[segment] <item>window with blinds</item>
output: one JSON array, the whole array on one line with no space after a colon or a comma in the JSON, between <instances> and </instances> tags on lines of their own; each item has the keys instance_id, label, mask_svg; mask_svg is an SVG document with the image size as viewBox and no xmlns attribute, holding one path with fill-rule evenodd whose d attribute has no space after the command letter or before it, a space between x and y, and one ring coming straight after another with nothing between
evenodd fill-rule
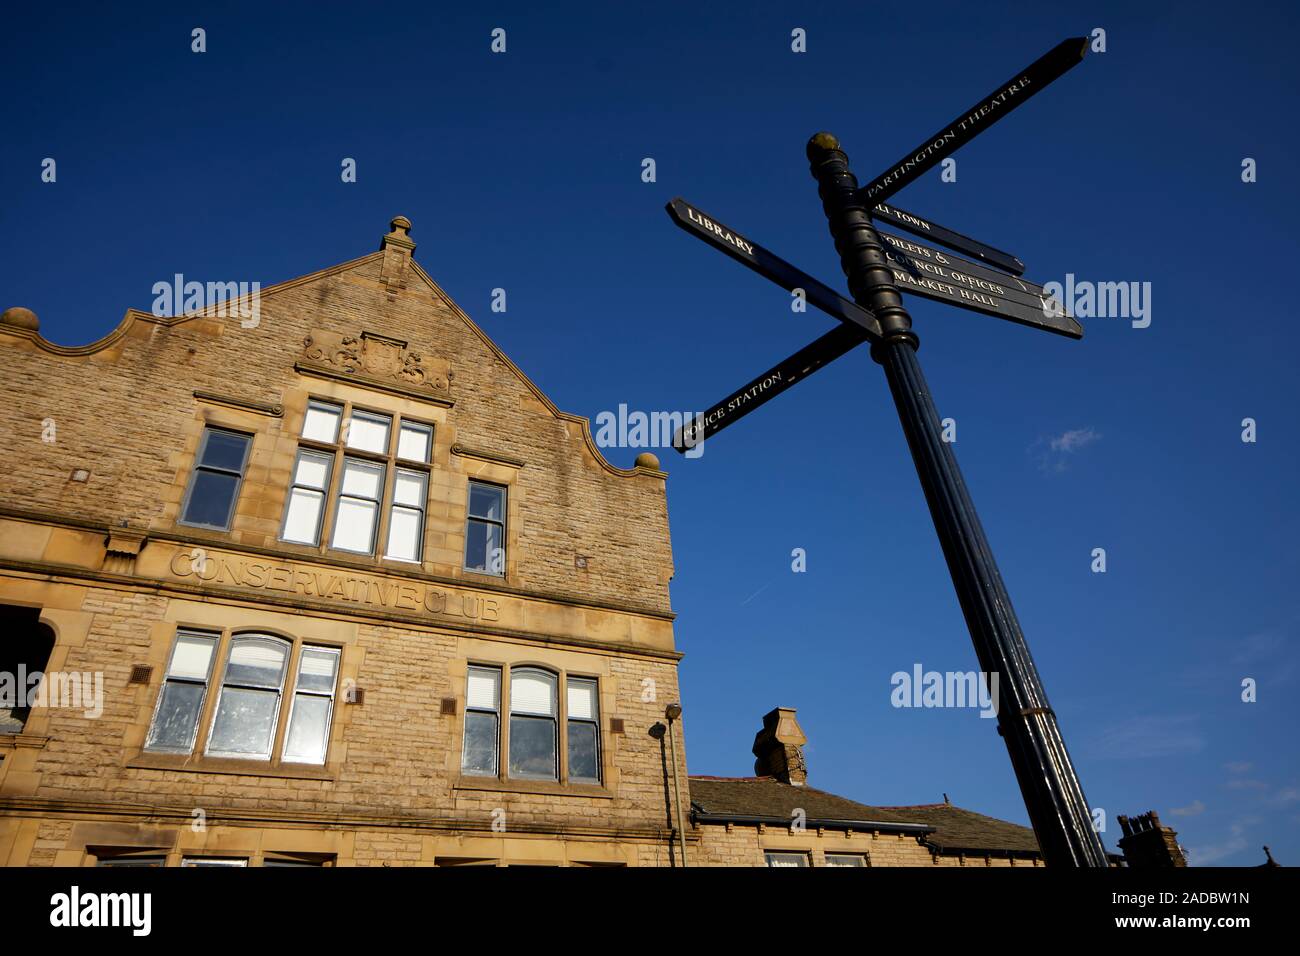
<instances>
[{"instance_id":1,"label":"window with blinds","mask_svg":"<svg viewBox=\"0 0 1300 956\"><path fill-rule=\"evenodd\" d=\"M510 694L510 754L509 771L511 777L556 780L558 775L557 690L558 682L555 675L545 671L529 668L511 669Z\"/></svg>"},{"instance_id":2,"label":"window with blinds","mask_svg":"<svg viewBox=\"0 0 1300 956\"><path fill-rule=\"evenodd\" d=\"M567 681L567 750L569 779L576 782L600 783L598 700L596 680L571 677Z\"/></svg>"},{"instance_id":3,"label":"window with blinds","mask_svg":"<svg viewBox=\"0 0 1300 956\"><path fill-rule=\"evenodd\" d=\"M498 773L498 757L500 730L500 690L501 668L472 666L468 669L462 766L462 772L471 775L496 777Z\"/></svg>"}]
</instances>

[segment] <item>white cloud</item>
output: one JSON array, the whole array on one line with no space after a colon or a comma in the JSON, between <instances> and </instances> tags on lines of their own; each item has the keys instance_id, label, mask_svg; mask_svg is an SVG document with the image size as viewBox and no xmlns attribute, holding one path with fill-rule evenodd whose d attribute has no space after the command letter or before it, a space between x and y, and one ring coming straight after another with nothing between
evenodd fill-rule
<instances>
[{"instance_id":1,"label":"white cloud","mask_svg":"<svg viewBox=\"0 0 1300 956\"><path fill-rule=\"evenodd\" d=\"M1091 426L1067 430L1059 435L1039 439L1031 445L1027 451L1037 456L1039 467L1046 472L1062 472L1066 470L1070 457L1075 455L1082 449L1100 440L1103 436Z\"/></svg>"},{"instance_id":2,"label":"white cloud","mask_svg":"<svg viewBox=\"0 0 1300 956\"><path fill-rule=\"evenodd\" d=\"M1189 715L1135 717L1106 727L1094 741L1090 749L1103 759L1155 758L1195 753L1204 749L1205 741L1197 727L1198 717Z\"/></svg>"},{"instance_id":3,"label":"white cloud","mask_svg":"<svg viewBox=\"0 0 1300 956\"><path fill-rule=\"evenodd\" d=\"M1081 429L1067 430L1059 436L1050 439L1049 444L1050 449L1055 452L1071 453L1102 438L1091 426Z\"/></svg>"},{"instance_id":4,"label":"white cloud","mask_svg":"<svg viewBox=\"0 0 1300 956\"><path fill-rule=\"evenodd\" d=\"M1248 844L1245 835L1248 826L1258 823L1258 817L1246 817L1232 823L1229 827L1230 838L1220 843L1184 848L1190 866L1205 866L1234 855L1247 848Z\"/></svg>"},{"instance_id":5,"label":"white cloud","mask_svg":"<svg viewBox=\"0 0 1300 956\"><path fill-rule=\"evenodd\" d=\"M1205 811L1206 806L1201 800L1196 800L1186 807L1172 808L1170 813L1175 816L1186 817L1197 816Z\"/></svg>"}]
</instances>

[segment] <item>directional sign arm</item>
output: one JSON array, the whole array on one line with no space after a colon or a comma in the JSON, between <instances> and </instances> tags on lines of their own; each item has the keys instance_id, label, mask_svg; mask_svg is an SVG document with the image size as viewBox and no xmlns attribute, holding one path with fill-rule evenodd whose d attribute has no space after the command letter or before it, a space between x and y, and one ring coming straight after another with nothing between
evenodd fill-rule
<instances>
[{"instance_id":1,"label":"directional sign arm","mask_svg":"<svg viewBox=\"0 0 1300 956\"><path fill-rule=\"evenodd\" d=\"M1077 339L1083 336L1083 328L1043 287L1018 277L1004 275L955 255L880 231L886 259L898 290Z\"/></svg>"},{"instance_id":2,"label":"directional sign arm","mask_svg":"<svg viewBox=\"0 0 1300 956\"><path fill-rule=\"evenodd\" d=\"M860 188L858 197L869 208L882 202L926 172L946 157L1082 61L1088 49L1088 37L1076 37L1065 40L1004 83L892 165L883 173Z\"/></svg>"},{"instance_id":3,"label":"directional sign arm","mask_svg":"<svg viewBox=\"0 0 1300 956\"><path fill-rule=\"evenodd\" d=\"M870 209L869 214L873 219L882 219L899 228L970 256L981 263L1017 276L1023 275L1026 267L1018 257L973 239L914 213L910 213L892 204L879 203Z\"/></svg>"},{"instance_id":4,"label":"directional sign arm","mask_svg":"<svg viewBox=\"0 0 1300 956\"><path fill-rule=\"evenodd\" d=\"M878 322L872 314L806 273L682 200L676 197L665 206L670 216L679 227L789 291L801 289L809 302L841 321L853 324L863 330L869 340L878 341L882 334Z\"/></svg>"},{"instance_id":5,"label":"directional sign arm","mask_svg":"<svg viewBox=\"0 0 1300 956\"><path fill-rule=\"evenodd\" d=\"M678 430L673 439L673 448L684 453L781 393L835 359L868 340L867 334L856 325L840 324L745 385Z\"/></svg>"}]
</instances>

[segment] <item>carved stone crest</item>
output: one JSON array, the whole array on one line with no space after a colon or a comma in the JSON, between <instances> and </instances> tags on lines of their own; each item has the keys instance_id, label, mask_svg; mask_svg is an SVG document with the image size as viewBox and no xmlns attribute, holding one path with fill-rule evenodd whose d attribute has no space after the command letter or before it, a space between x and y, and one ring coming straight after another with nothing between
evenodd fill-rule
<instances>
[{"instance_id":1,"label":"carved stone crest","mask_svg":"<svg viewBox=\"0 0 1300 956\"><path fill-rule=\"evenodd\" d=\"M405 342L372 333L350 335L324 330L313 330L304 340L303 358L306 362L363 379L394 382L407 388L430 393L445 400L449 395L452 374L449 361L407 348Z\"/></svg>"}]
</instances>

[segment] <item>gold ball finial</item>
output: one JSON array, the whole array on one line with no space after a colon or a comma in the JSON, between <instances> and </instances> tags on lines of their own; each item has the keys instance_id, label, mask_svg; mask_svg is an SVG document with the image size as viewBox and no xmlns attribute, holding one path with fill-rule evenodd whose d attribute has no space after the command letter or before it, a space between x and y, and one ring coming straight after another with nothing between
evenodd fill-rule
<instances>
[{"instance_id":1,"label":"gold ball finial","mask_svg":"<svg viewBox=\"0 0 1300 956\"><path fill-rule=\"evenodd\" d=\"M32 310L22 307L11 307L0 314L0 324L33 331L39 331L39 320L37 316Z\"/></svg>"}]
</instances>

